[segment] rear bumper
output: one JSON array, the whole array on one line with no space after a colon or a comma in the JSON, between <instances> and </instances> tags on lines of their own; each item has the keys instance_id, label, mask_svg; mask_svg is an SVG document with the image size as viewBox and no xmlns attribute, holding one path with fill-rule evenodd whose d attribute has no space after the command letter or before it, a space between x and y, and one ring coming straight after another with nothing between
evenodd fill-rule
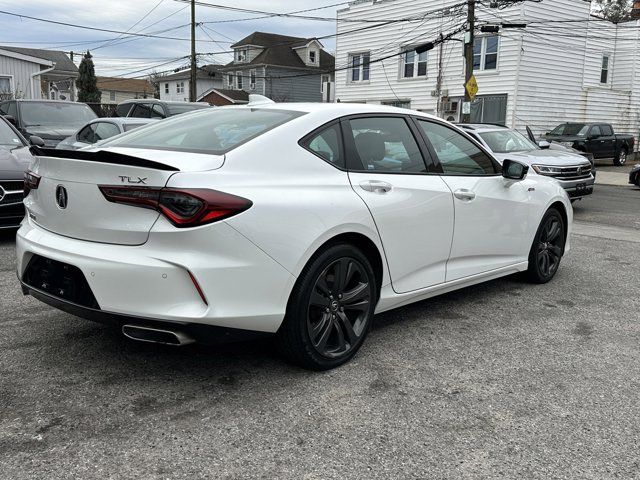
<instances>
[{"instance_id":1,"label":"rear bumper","mask_svg":"<svg viewBox=\"0 0 640 480\"><path fill-rule=\"evenodd\" d=\"M37 290L37 286L23 286L27 291L46 303L78 316L107 321L111 318L132 318L150 322L173 322L181 324L197 324L265 332L276 332L283 320L289 294L296 279L292 275L253 244L224 222L186 231L173 229L150 234L148 242L140 246L109 245L67 238L47 231L27 219L18 232L16 240L19 279L23 280L24 272L34 254L74 266L82 272L99 306L98 311L75 305ZM206 302L200 296L191 275L202 289Z\"/></svg>"},{"instance_id":2,"label":"rear bumper","mask_svg":"<svg viewBox=\"0 0 640 480\"><path fill-rule=\"evenodd\" d=\"M199 343L212 344L239 341L266 335L260 332L185 322L171 322L115 313L86 307L71 302L65 301L29 286L21 281L23 294L32 296L43 303L75 316L100 323L110 325L120 329L124 325L135 325L160 329L178 330L189 335Z\"/></svg>"}]
</instances>

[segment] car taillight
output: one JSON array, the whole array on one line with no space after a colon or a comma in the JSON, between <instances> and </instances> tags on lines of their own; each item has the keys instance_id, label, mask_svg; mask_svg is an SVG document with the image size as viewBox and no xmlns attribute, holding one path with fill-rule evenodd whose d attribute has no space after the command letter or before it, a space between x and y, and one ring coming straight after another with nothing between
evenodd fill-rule
<instances>
[{"instance_id":1,"label":"car taillight","mask_svg":"<svg viewBox=\"0 0 640 480\"><path fill-rule=\"evenodd\" d=\"M252 202L247 199L227 193L206 189L186 189L116 186L98 186L107 200L111 202L153 209L159 211L174 225L182 228L198 226L221 220L243 212L252 206Z\"/></svg>"},{"instance_id":2,"label":"car taillight","mask_svg":"<svg viewBox=\"0 0 640 480\"><path fill-rule=\"evenodd\" d=\"M38 188L41 177L38 175L30 171L26 171L24 175L24 194L25 198L29 193L30 191Z\"/></svg>"}]
</instances>

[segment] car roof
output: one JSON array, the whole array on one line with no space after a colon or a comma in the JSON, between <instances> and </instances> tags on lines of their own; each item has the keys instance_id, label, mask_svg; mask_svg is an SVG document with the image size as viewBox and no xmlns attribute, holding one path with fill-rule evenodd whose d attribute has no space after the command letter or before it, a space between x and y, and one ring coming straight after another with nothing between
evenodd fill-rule
<instances>
[{"instance_id":1,"label":"car roof","mask_svg":"<svg viewBox=\"0 0 640 480\"><path fill-rule=\"evenodd\" d=\"M500 131L507 130L512 130L507 127L503 125L497 124L468 124L456 123L458 127L468 131L474 131L479 133L486 132Z\"/></svg>"},{"instance_id":2,"label":"car roof","mask_svg":"<svg viewBox=\"0 0 640 480\"><path fill-rule=\"evenodd\" d=\"M59 100L39 99L14 99L14 101L21 103L52 103L71 104L75 104L86 105L86 103L82 102L78 102L63 100Z\"/></svg>"},{"instance_id":3,"label":"car roof","mask_svg":"<svg viewBox=\"0 0 640 480\"><path fill-rule=\"evenodd\" d=\"M158 119L154 119L134 117L99 117L86 123L89 124L104 121L106 121L120 125L129 124L145 124L160 120Z\"/></svg>"},{"instance_id":4,"label":"car roof","mask_svg":"<svg viewBox=\"0 0 640 480\"><path fill-rule=\"evenodd\" d=\"M191 105L208 106L208 104L204 102L196 102L174 101L168 101L152 98L140 98L138 99L128 99L123 101L118 105L133 103L149 103L171 105Z\"/></svg>"}]
</instances>

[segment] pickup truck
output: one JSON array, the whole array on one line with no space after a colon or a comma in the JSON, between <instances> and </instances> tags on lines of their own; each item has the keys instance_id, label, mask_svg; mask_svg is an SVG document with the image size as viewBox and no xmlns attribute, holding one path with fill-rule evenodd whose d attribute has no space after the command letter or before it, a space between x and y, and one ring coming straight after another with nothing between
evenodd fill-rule
<instances>
[{"instance_id":1,"label":"pickup truck","mask_svg":"<svg viewBox=\"0 0 640 480\"><path fill-rule=\"evenodd\" d=\"M635 138L631 135L621 135L615 134L611 125L604 123L565 123L558 126L544 136L545 139L550 142L556 142L583 152L591 153L596 160L603 159L612 159L614 165L621 166L625 164L627 160L628 154L634 151Z\"/></svg>"}]
</instances>

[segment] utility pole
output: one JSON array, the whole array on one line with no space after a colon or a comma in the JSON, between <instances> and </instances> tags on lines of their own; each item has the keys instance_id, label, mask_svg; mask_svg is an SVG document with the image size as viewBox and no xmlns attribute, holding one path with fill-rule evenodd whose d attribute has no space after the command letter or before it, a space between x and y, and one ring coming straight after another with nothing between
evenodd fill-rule
<instances>
[{"instance_id":1,"label":"utility pole","mask_svg":"<svg viewBox=\"0 0 640 480\"><path fill-rule=\"evenodd\" d=\"M465 39L465 86L465 92L462 122L465 123L470 123L471 119L470 110L470 104L472 100L472 97L469 92L467 86L472 78L473 76L474 52L474 41L475 19L475 8L476 0L468 0L468 14L467 18L468 30Z\"/></svg>"},{"instance_id":2,"label":"utility pole","mask_svg":"<svg viewBox=\"0 0 640 480\"><path fill-rule=\"evenodd\" d=\"M196 50L196 46L195 31L196 27L195 14L195 0L191 0L191 48L190 69L189 98L190 102L195 102L197 97L197 75Z\"/></svg>"}]
</instances>

